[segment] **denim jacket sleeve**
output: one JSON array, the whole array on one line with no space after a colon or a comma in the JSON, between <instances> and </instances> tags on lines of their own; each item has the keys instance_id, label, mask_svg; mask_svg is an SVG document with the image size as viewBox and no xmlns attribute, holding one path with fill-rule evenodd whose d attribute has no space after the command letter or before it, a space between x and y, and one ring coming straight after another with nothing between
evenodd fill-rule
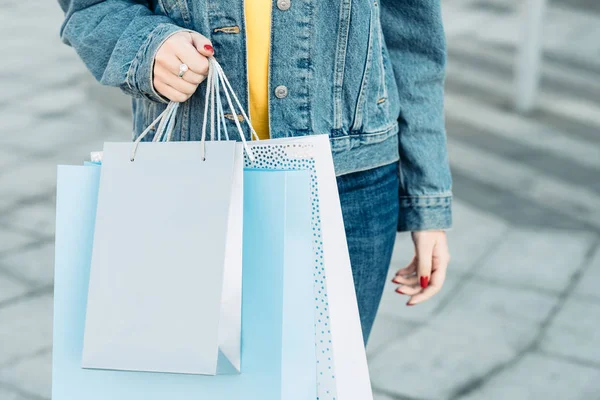
<instances>
[{"instance_id":1,"label":"denim jacket sleeve","mask_svg":"<svg viewBox=\"0 0 600 400\"><path fill-rule=\"evenodd\" d=\"M119 87L128 94L134 97L142 97L158 102L168 102L153 88L153 59L160 45L172 34L186 29L178 26L168 17L154 14L149 8L147 1L139 0L58 0L65 14L65 20L61 28L61 39L67 44L73 47L97 80L102 84Z\"/></svg>"},{"instance_id":2,"label":"denim jacket sleeve","mask_svg":"<svg viewBox=\"0 0 600 400\"><path fill-rule=\"evenodd\" d=\"M400 104L399 127L399 143L401 175L400 192L400 202L401 212L398 229L402 231L413 231L451 228L452 222L451 204L452 200L452 183L447 152L443 105L446 56L446 44L442 21L440 0L380 0L382 29L398 87Z\"/></svg>"}]
</instances>

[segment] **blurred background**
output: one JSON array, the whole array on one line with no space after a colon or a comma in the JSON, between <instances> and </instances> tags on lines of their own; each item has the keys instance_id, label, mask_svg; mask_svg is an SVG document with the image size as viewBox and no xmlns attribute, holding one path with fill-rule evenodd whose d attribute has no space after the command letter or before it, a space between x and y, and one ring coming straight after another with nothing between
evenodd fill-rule
<instances>
[{"instance_id":1,"label":"blurred background","mask_svg":"<svg viewBox=\"0 0 600 400\"><path fill-rule=\"evenodd\" d=\"M455 226L449 234L453 258L445 289L432 302L409 309L391 287L387 288L368 350L373 384L377 400L600 399L600 1L594 0L506 0L442 0L449 47L446 107L450 157L454 176ZM117 90L98 86L71 49L61 44L57 35L63 16L56 1L0 0L0 117L0 400L49 400L51 385L54 202L56 164L78 163L107 140L130 140L129 100ZM391 272L405 265L413 255L409 235L399 234Z\"/></svg>"}]
</instances>

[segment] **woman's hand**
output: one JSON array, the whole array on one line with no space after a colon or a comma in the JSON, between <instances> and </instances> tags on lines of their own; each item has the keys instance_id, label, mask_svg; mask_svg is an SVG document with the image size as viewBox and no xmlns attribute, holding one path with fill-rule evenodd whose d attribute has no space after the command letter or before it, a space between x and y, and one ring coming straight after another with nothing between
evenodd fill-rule
<instances>
[{"instance_id":1,"label":"woman's hand","mask_svg":"<svg viewBox=\"0 0 600 400\"><path fill-rule=\"evenodd\" d=\"M392 282L400 285L396 290L399 294L411 296L406 305L410 306L418 304L429 299L440 291L446 278L447 267L450 259L447 238L445 231L421 231L412 233L412 237L415 247L415 255L412 261L405 267L399 270Z\"/></svg>"},{"instance_id":2,"label":"woman's hand","mask_svg":"<svg viewBox=\"0 0 600 400\"><path fill-rule=\"evenodd\" d=\"M215 53L210 41L205 37L195 32L178 32L165 41L159 49L155 57L153 72L153 83L156 91L173 102L184 102L195 92L198 86L207 77L209 64L207 58ZM181 64L186 64L188 69L181 78L179 76Z\"/></svg>"}]
</instances>

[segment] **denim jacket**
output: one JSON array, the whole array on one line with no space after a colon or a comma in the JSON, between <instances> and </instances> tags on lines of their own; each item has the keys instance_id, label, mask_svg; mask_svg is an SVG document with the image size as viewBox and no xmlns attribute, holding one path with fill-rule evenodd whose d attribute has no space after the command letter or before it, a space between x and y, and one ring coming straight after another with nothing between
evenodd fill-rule
<instances>
[{"instance_id":1,"label":"denim jacket","mask_svg":"<svg viewBox=\"0 0 600 400\"><path fill-rule=\"evenodd\" d=\"M273 4L269 75L269 101L270 133L273 138L325 134L330 136L337 175L374 168L400 160L400 230L448 229L451 224L451 177L448 162L443 112L443 88L445 73L446 49L439 0L274 0ZM246 109L248 98L243 0L59 0L66 16L61 32L62 40L74 48L96 78L103 84L119 87L133 98L134 138L165 108L166 100L153 89L153 59L159 47L170 35L183 30L197 31L211 40L219 61ZM177 140L200 140L204 85L200 85L195 95L181 105L174 135ZM236 116L228 115L231 124Z\"/></svg>"}]
</instances>

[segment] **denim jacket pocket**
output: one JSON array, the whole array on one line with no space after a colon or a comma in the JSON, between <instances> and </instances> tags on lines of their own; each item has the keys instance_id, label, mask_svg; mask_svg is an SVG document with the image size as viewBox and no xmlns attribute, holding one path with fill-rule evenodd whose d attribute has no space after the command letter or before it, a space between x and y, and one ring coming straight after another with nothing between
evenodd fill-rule
<instances>
[{"instance_id":1,"label":"denim jacket pocket","mask_svg":"<svg viewBox=\"0 0 600 400\"><path fill-rule=\"evenodd\" d=\"M371 7L371 15L369 31L369 40L368 51L354 117L354 121L351 130L366 133L377 133L388 129L392 125L396 123L396 119L391 114L390 102L396 100L393 95L390 99L390 84L394 84L392 67L388 58L380 22L380 16L378 0L374 0Z\"/></svg>"},{"instance_id":2,"label":"denim jacket pocket","mask_svg":"<svg viewBox=\"0 0 600 400\"><path fill-rule=\"evenodd\" d=\"M187 0L154 0L155 4L155 13L165 15L172 19L176 23L180 26L187 28L191 28L192 23L187 3Z\"/></svg>"}]
</instances>

